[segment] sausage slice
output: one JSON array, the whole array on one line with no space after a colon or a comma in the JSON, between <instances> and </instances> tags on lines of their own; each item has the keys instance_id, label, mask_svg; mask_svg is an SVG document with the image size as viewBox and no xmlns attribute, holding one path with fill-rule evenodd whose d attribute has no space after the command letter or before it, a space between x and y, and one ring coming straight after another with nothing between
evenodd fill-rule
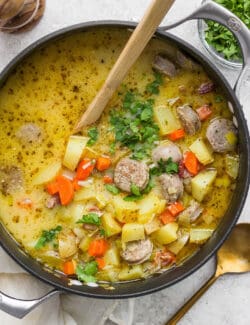
<instances>
[{"instance_id":1,"label":"sausage slice","mask_svg":"<svg viewBox=\"0 0 250 325\"><path fill-rule=\"evenodd\" d=\"M177 113L185 130L187 134L193 135L198 131L200 130L201 126L201 122L197 113L188 105L184 105L177 108Z\"/></svg>"},{"instance_id":2,"label":"sausage slice","mask_svg":"<svg viewBox=\"0 0 250 325\"><path fill-rule=\"evenodd\" d=\"M155 148L152 152L152 158L155 163L156 163L161 160L166 161L170 158L172 158L172 161L175 162L179 162L182 158L182 154L178 146L172 143L167 144L161 145Z\"/></svg>"},{"instance_id":3,"label":"sausage slice","mask_svg":"<svg viewBox=\"0 0 250 325\"><path fill-rule=\"evenodd\" d=\"M176 68L175 66L170 60L163 56L159 54L155 56L155 57L152 65L155 70L166 75L170 77L174 77L176 74Z\"/></svg>"},{"instance_id":4,"label":"sausage slice","mask_svg":"<svg viewBox=\"0 0 250 325\"><path fill-rule=\"evenodd\" d=\"M161 174L163 175L159 176L159 182L160 182L164 198L165 198L167 202L174 202L178 200L178 198L182 196L183 194L183 183L181 179L178 175L166 174Z\"/></svg>"},{"instance_id":5,"label":"sausage slice","mask_svg":"<svg viewBox=\"0 0 250 325\"><path fill-rule=\"evenodd\" d=\"M130 193L131 191L131 186L132 184L136 185L139 189L139 190L143 190L147 185L149 178L149 171L148 167L145 163L136 161L129 158L124 158L120 160L116 166L114 173L114 181L115 185L123 191Z\"/></svg>"},{"instance_id":6,"label":"sausage slice","mask_svg":"<svg viewBox=\"0 0 250 325\"><path fill-rule=\"evenodd\" d=\"M236 143L234 141L230 141L232 137L236 136L237 132L237 131L233 124L230 120L222 118L218 118L211 121L211 122L208 127L206 132L206 136L214 151L220 153L224 153L229 151L233 151L235 148Z\"/></svg>"},{"instance_id":7,"label":"sausage slice","mask_svg":"<svg viewBox=\"0 0 250 325\"><path fill-rule=\"evenodd\" d=\"M121 253L122 258L129 264L140 264L144 262L149 259L152 253L153 247L153 246L152 242L148 239L144 240L140 240L127 243L126 248Z\"/></svg>"}]
</instances>

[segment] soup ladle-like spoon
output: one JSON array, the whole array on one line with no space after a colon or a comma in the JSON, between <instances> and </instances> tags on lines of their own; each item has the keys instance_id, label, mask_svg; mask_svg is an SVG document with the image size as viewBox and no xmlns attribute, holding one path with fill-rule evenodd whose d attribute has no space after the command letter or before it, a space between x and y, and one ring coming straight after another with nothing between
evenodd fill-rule
<instances>
[{"instance_id":1,"label":"soup ladle-like spoon","mask_svg":"<svg viewBox=\"0 0 250 325\"><path fill-rule=\"evenodd\" d=\"M110 72L105 82L95 97L74 128L73 132L76 133L80 131L83 127L93 123L98 120L110 99L119 86L130 69L142 52L165 16L172 6L175 0L153 0L142 19L132 34L127 43Z\"/></svg>"},{"instance_id":2,"label":"soup ladle-like spoon","mask_svg":"<svg viewBox=\"0 0 250 325\"><path fill-rule=\"evenodd\" d=\"M243 223L235 226L228 238L220 249L217 253L217 266L216 271L212 277L200 288L198 292L193 295L177 312L165 325L175 325L188 311L195 303L206 291L219 277L225 274L230 273L242 273L250 271L250 224Z\"/></svg>"}]
</instances>

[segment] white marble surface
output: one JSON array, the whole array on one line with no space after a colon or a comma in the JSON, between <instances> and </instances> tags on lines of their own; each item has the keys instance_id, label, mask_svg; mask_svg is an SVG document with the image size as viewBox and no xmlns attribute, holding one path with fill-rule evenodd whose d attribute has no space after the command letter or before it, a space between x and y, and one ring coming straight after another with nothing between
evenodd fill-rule
<instances>
[{"instance_id":1,"label":"white marble surface","mask_svg":"<svg viewBox=\"0 0 250 325\"><path fill-rule=\"evenodd\" d=\"M2 70L11 59L29 44L41 37L51 32L70 25L81 22L106 19L138 20L151 0L53 0L47 0L46 12L40 23L31 31L24 34L14 35L0 34L0 70ZM246 325L250 324L250 316L249 312L250 300L250 274L242 275L229 275L219 279L207 293L203 296L186 316L180 321L179 325ZM214 260L212 259L198 271L183 281L169 288L157 293L147 296L135 299L135 306L134 325L159 325L164 323L208 278L212 274L214 267ZM196 22L190 22L171 31L183 38L201 50L203 50L198 37ZM176 5L168 17L168 21L172 21L191 11L199 5L201 0L176 0ZM220 67L223 72L231 84L235 82L238 72L233 71ZM249 198L242 213L240 222L249 222L250 198ZM250 103L245 103L245 110L247 107ZM249 115L246 109L246 115Z\"/></svg>"}]
</instances>

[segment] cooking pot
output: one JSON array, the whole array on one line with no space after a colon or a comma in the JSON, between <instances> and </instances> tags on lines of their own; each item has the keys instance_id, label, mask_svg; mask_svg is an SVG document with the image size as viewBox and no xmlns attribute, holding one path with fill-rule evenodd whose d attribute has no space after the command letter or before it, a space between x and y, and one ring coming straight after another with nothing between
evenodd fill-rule
<instances>
[{"instance_id":1,"label":"cooking pot","mask_svg":"<svg viewBox=\"0 0 250 325\"><path fill-rule=\"evenodd\" d=\"M0 292L0 309L18 318L22 318L36 306L53 295L65 292L96 298L128 298L148 294L167 287L183 279L202 266L218 249L227 237L240 216L248 191L250 176L250 167L249 163L250 147L248 128L239 100L250 81L250 33L246 26L235 16L227 10L211 1L204 4L188 17L168 27L159 27L155 34L159 39L170 41L180 49L188 54L203 65L208 75L222 88L227 99L234 109L234 114L238 124L239 137L240 164L238 181L229 207L221 222L211 238L200 250L181 265L162 274L147 279L130 282L113 283L114 290L108 290L100 286L92 287L85 285L70 284L66 277L47 269L36 260L27 255L1 224L0 229L0 243L5 250L16 262L33 275L56 288L39 299L31 300L20 300ZM234 91L223 76L208 58L184 41L164 31L192 19L212 19L228 27L238 39L241 47L244 60L242 71ZM65 36L75 32L92 30L98 28L109 27L123 29L132 29L136 28L136 23L120 21L99 21L79 24L60 30L45 37L31 45L15 58L3 71L0 76L0 86L4 83L15 67L26 57L38 48Z\"/></svg>"}]
</instances>

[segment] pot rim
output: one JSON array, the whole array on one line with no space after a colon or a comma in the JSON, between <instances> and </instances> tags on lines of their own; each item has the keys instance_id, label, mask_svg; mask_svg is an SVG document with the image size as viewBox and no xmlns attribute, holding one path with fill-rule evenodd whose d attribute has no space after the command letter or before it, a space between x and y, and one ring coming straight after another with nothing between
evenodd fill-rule
<instances>
[{"instance_id":1,"label":"pot rim","mask_svg":"<svg viewBox=\"0 0 250 325\"><path fill-rule=\"evenodd\" d=\"M135 297L156 292L174 284L184 279L196 271L210 259L216 252L227 238L238 219L242 210L247 196L250 179L250 145L248 128L239 102L233 90L224 77L214 64L202 53L187 42L176 36L163 31L156 30L155 36L164 40L168 40L183 49L201 62L203 66L207 65L211 71L213 71L226 91L233 99L235 104L237 113L242 123L241 128L244 135L244 144L246 149L247 161L246 169L244 172L244 180L240 200L237 206L237 210L233 218L224 230L220 230L219 234L220 238L216 242L210 250L208 254L194 263L192 258L201 252L201 249L181 265L176 268L180 274L173 279L165 283L161 280L161 284L153 284L143 289L122 293L116 293L106 290L106 292L100 291L95 293L90 291L88 287L85 292L78 289L86 286L70 286L61 282L57 281L55 276L51 277L49 272L45 270L43 272L37 268L36 270L25 263L21 258L24 253L20 248L20 246L12 236L10 240L15 243L16 249L14 252L7 244L5 240L0 239L0 244L9 255L21 266L27 271L42 281L55 287L63 291L93 298L117 299ZM34 42L22 51L10 61L0 74L0 88L14 68L27 56L40 47L53 40L63 38L69 34L83 31L87 31L93 28L120 28L135 29L137 22L118 20L102 20L100 21L93 21L72 25L58 30L44 36ZM159 276L144 280L140 280L132 283L145 283ZM189 262L189 267L187 271L183 270L186 266ZM170 273L168 271L163 274ZM1 227L7 232L5 228Z\"/></svg>"}]
</instances>

